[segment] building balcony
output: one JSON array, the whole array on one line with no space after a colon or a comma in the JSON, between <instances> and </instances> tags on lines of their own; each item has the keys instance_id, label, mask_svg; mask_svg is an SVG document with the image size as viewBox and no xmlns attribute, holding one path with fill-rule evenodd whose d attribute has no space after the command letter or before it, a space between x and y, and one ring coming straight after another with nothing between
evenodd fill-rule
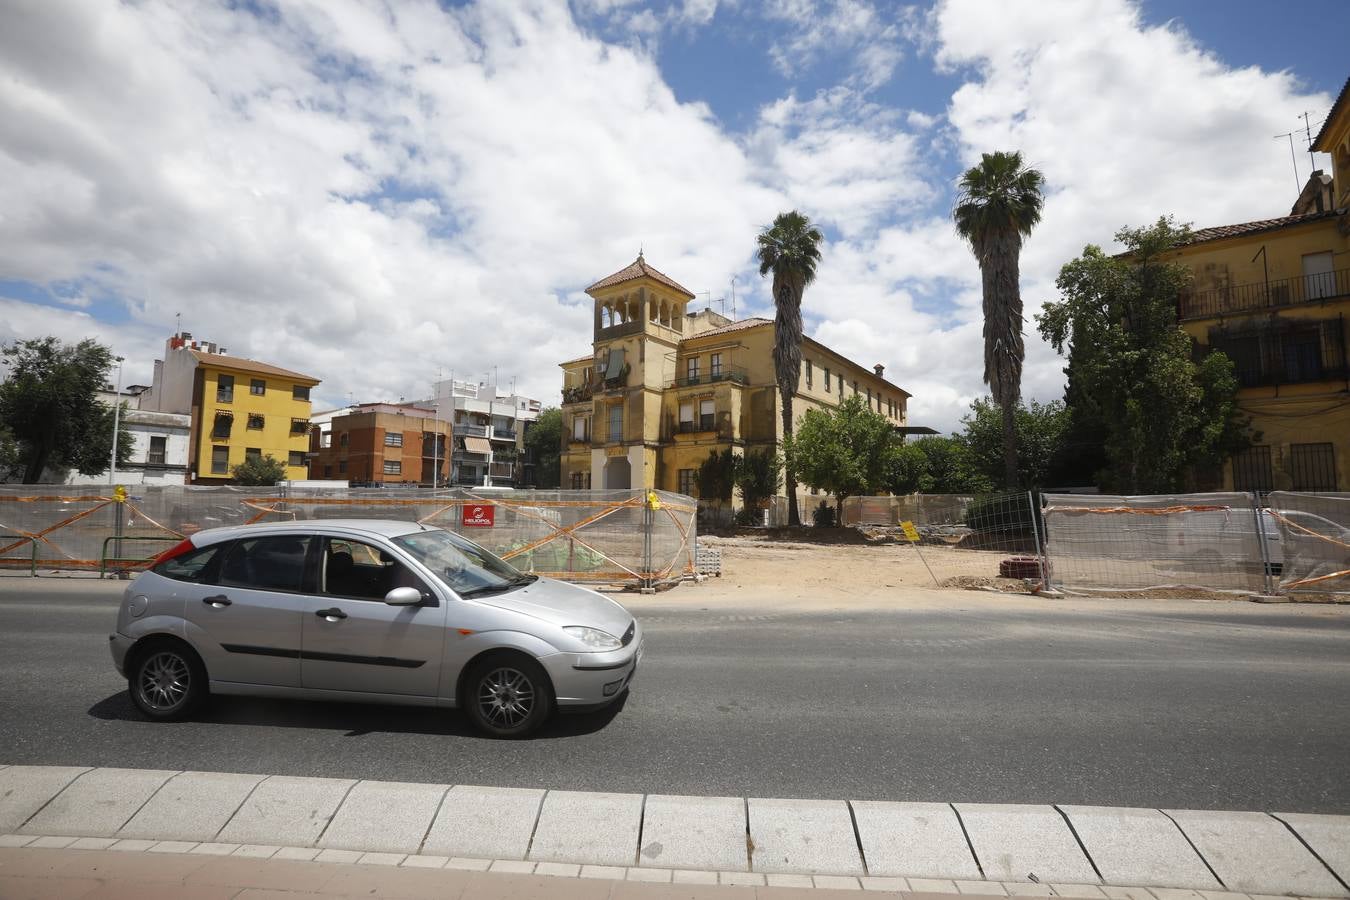
<instances>
[{"instance_id":1,"label":"building balcony","mask_svg":"<svg viewBox=\"0 0 1350 900\"><path fill-rule=\"evenodd\" d=\"M456 436L461 437L488 437L489 430L487 426L469 424L459 424L457 423L452 426Z\"/></svg>"},{"instance_id":2,"label":"building balcony","mask_svg":"<svg viewBox=\"0 0 1350 900\"><path fill-rule=\"evenodd\" d=\"M1209 348L1223 352L1233 361L1240 387L1259 387L1350 380L1350 360L1347 356L1346 324L1343 315L1321 320L1283 317L1256 319L1230 326L1217 326L1209 329Z\"/></svg>"},{"instance_id":3,"label":"building balcony","mask_svg":"<svg viewBox=\"0 0 1350 900\"><path fill-rule=\"evenodd\" d=\"M565 386L562 390L562 401L563 405L577 403L588 402L592 399L594 392L595 386L592 382L578 386L569 388Z\"/></svg>"},{"instance_id":4,"label":"building balcony","mask_svg":"<svg viewBox=\"0 0 1350 900\"><path fill-rule=\"evenodd\" d=\"M731 382L744 385L748 383L748 378L745 368L725 367L718 370L694 375L687 374L676 378L672 387L681 388L700 385L714 384L720 382Z\"/></svg>"},{"instance_id":5,"label":"building balcony","mask_svg":"<svg viewBox=\"0 0 1350 900\"><path fill-rule=\"evenodd\" d=\"M1217 317L1249 312L1256 312L1327 300L1350 297L1350 267L1324 273L1228 286L1212 290L1183 292L1178 299L1178 317L1183 320Z\"/></svg>"},{"instance_id":6,"label":"building balcony","mask_svg":"<svg viewBox=\"0 0 1350 900\"><path fill-rule=\"evenodd\" d=\"M514 430L508 430L500 429L493 427L490 439L494 440L505 441L513 443L516 441L518 433Z\"/></svg>"}]
</instances>

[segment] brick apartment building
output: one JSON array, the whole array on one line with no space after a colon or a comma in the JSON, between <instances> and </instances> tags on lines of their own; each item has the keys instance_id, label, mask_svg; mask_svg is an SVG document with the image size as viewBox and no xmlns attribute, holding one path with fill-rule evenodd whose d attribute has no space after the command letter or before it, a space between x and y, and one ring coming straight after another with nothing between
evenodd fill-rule
<instances>
[{"instance_id":1,"label":"brick apartment building","mask_svg":"<svg viewBox=\"0 0 1350 900\"><path fill-rule=\"evenodd\" d=\"M316 480L344 480L356 485L399 484L444 485L450 472L450 461L447 457L451 444L452 424L437 417L435 409L414 404L372 403L357 406L345 414L333 417L327 431L314 430L310 435L311 449L310 478Z\"/></svg>"}]
</instances>

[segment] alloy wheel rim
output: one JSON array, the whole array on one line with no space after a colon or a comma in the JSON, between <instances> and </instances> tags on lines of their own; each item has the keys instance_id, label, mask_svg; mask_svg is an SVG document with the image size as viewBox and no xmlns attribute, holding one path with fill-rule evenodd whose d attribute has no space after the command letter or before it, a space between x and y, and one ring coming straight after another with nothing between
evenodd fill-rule
<instances>
[{"instance_id":1,"label":"alloy wheel rim","mask_svg":"<svg viewBox=\"0 0 1350 900\"><path fill-rule=\"evenodd\" d=\"M184 701L190 687L191 675L187 662L179 654L169 651L163 651L151 657L141 669L138 681L138 693L145 704L156 710L170 710Z\"/></svg>"},{"instance_id":2,"label":"alloy wheel rim","mask_svg":"<svg viewBox=\"0 0 1350 900\"><path fill-rule=\"evenodd\" d=\"M512 668L500 668L489 673L480 683L478 693L479 709L485 719L495 726L506 728L516 727L529 716L534 707L535 693L533 684L523 672Z\"/></svg>"}]
</instances>

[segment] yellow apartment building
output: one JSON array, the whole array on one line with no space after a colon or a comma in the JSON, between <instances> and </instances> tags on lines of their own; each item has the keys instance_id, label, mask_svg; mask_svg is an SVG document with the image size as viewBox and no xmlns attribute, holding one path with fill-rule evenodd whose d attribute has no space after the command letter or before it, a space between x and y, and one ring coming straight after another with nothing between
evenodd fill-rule
<instances>
[{"instance_id":1,"label":"yellow apartment building","mask_svg":"<svg viewBox=\"0 0 1350 900\"><path fill-rule=\"evenodd\" d=\"M286 464L286 479L308 478L310 392L320 379L263 362L232 356L211 342L193 340L190 333L179 333L166 342L165 359L155 361L154 385L139 397L139 408L191 415L187 484L221 484L229 481L232 468L251 457L271 455Z\"/></svg>"},{"instance_id":2,"label":"yellow apartment building","mask_svg":"<svg viewBox=\"0 0 1350 900\"><path fill-rule=\"evenodd\" d=\"M1313 147L1333 156L1333 174L1316 171L1289 215L1280 218L1201 229L1174 255L1193 270L1194 282L1178 304L1179 323L1204 353L1206 348L1220 349L1234 361L1240 383L1239 404L1259 435L1253 447L1224 464L1223 489L1246 491L1350 491L1350 368L1346 360L1350 338L1350 142L1350 85L1348 81Z\"/></svg>"},{"instance_id":3,"label":"yellow apartment building","mask_svg":"<svg viewBox=\"0 0 1350 900\"><path fill-rule=\"evenodd\" d=\"M560 364L563 371L563 443L561 461L561 486L577 489L658 488L696 496L694 474L712 450L778 449L783 436L772 356L775 329L772 320L760 318L733 321L708 309L688 311L696 295L647 263L640 253L635 263L591 285L586 291L593 298L594 336L591 354ZM792 407L797 419L809 408L837 406L846 395L857 394L898 427L904 427L909 393L884 378L882 365L866 369L811 338L802 339L802 372Z\"/></svg>"}]
</instances>

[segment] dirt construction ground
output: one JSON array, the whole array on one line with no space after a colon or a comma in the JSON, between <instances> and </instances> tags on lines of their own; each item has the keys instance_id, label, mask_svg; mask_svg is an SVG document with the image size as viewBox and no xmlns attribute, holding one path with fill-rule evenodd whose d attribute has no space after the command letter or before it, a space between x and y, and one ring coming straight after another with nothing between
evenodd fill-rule
<instances>
[{"instance_id":1,"label":"dirt construction ground","mask_svg":"<svg viewBox=\"0 0 1350 900\"><path fill-rule=\"evenodd\" d=\"M699 545L722 552L722 576L709 578L707 584L720 605L807 610L891 608L901 603L942 605L971 599L973 593L990 600L1011 594L1032 594L1027 581L998 577L999 562L1011 555L1006 552L971 550L924 544L917 549L909 543L871 541L852 529L839 529L832 537L808 543L776 531L727 536L702 534ZM1077 591L1077 598L1084 601L1177 599L1228 603L1249 601L1249 593L1176 587L1086 594ZM1348 595L1299 595L1302 602L1344 603L1350 600ZM680 588L665 595L673 603L697 600L697 593ZM1069 598L1048 599L1044 602L1064 604Z\"/></svg>"},{"instance_id":2,"label":"dirt construction ground","mask_svg":"<svg viewBox=\"0 0 1350 900\"><path fill-rule=\"evenodd\" d=\"M708 579L718 595L730 604L758 605L767 601L784 608L871 608L891 606L900 591L907 597L932 595L935 603L967 589L993 588L1026 594L1027 588L1021 580L997 578L999 561L1009 554L925 546L917 551L911 544L871 543L846 537L835 543L802 543L770 536L766 537L736 536L699 536L700 546L722 551L722 576Z\"/></svg>"}]
</instances>

